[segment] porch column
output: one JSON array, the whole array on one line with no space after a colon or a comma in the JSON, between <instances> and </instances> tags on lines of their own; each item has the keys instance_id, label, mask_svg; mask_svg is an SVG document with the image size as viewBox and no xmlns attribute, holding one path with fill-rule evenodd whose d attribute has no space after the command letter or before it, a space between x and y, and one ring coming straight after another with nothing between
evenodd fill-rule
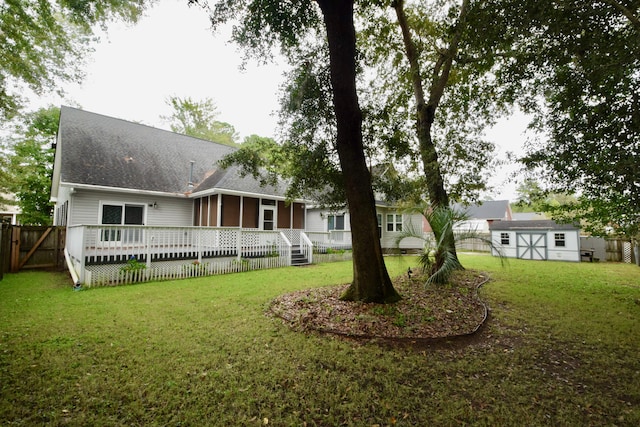
<instances>
[{"instance_id":1,"label":"porch column","mask_svg":"<svg viewBox=\"0 0 640 427\"><path fill-rule=\"evenodd\" d=\"M243 224L243 220L244 196L241 195L240 198L239 219L238 240L237 258L239 262L241 260L242 242Z\"/></svg>"}]
</instances>

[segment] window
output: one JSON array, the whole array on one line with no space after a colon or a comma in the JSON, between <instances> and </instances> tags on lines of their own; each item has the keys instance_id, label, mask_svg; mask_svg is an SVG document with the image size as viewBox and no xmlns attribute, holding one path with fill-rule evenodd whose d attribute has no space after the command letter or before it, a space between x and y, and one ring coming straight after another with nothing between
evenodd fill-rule
<instances>
[{"instance_id":1,"label":"window","mask_svg":"<svg viewBox=\"0 0 640 427\"><path fill-rule=\"evenodd\" d=\"M558 247L565 247L565 233L556 233L554 234L555 246Z\"/></svg>"},{"instance_id":2,"label":"window","mask_svg":"<svg viewBox=\"0 0 640 427\"><path fill-rule=\"evenodd\" d=\"M510 243L510 238L509 233L501 233L500 236L500 240L502 245L509 245Z\"/></svg>"},{"instance_id":3,"label":"window","mask_svg":"<svg viewBox=\"0 0 640 427\"><path fill-rule=\"evenodd\" d=\"M387 231L391 232L395 231L398 232L402 231L403 227L402 222L402 215L400 214L388 214L387 217Z\"/></svg>"},{"instance_id":4,"label":"window","mask_svg":"<svg viewBox=\"0 0 640 427\"><path fill-rule=\"evenodd\" d=\"M106 225L143 225L144 205L112 204L102 204L101 224ZM101 237L101 241L119 241L124 240L125 242L139 241L141 237L141 230L137 229L124 230L125 235L123 240L122 232L122 229L110 228L102 230Z\"/></svg>"},{"instance_id":5,"label":"window","mask_svg":"<svg viewBox=\"0 0 640 427\"><path fill-rule=\"evenodd\" d=\"M339 214L341 215L328 215L328 231L335 230L343 230L345 229L344 225L345 221L344 214Z\"/></svg>"},{"instance_id":6,"label":"window","mask_svg":"<svg viewBox=\"0 0 640 427\"><path fill-rule=\"evenodd\" d=\"M378 234L378 238L381 238L382 236L382 214L377 214L377 224Z\"/></svg>"}]
</instances>

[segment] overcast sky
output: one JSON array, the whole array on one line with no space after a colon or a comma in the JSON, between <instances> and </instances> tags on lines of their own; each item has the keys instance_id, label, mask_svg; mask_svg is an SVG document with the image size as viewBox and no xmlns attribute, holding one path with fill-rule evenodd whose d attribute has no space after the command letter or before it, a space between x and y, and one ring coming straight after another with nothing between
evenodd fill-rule
<instances>
[{"instance_id":1,"label":"overcast sky","mask_svg":"<svg viewBox=\"0 0 640 427\"><path fill-rule=\"evenodd\" d=\"M227 43L228 33L212 33L206 13L198 7L188 7L185 0L164 0L157 4L135 25L111 24L96 47L93 55L87 60L86 77L82 84L65 85L65 99L55 96L34 100L32 109L50 104L78 106L88 111L168 129L168 124L160 118L172 111L165 101L169 96L190 97L196 100L213 99L218 108L219 120L232 124L243 138L252 134L276 137L276 118L273 114L278 107L278 89L283 80L284 64L259 65L250 61L244 70L240 70L242 54L236 46ZM506 151L519 151L524 139L523 132L526 122L519 114L501 121L500 125L488 132L487 136L498 144L498 155L503 156ZM515 199L515 184L509 183L507 172L514 168L506 166L495 174L492 184L497 187L495 192L485 195L494 199Z\"/></svg>"},{"instance_id":2,"label":"overcast sky","mask_svg":"<svg viewBox=\"0 0 640 427\"><path fill-rule=\"evenodd\" d=\"M75 104L86 110L167 129L168 125L159 118L172 112L165 101L169 96L190 97L196 100L213 99L220 113L219 120L233 124L243 137L256 133L262 136L274 136L275 118L270 115L277 107L277 91L282 78L282 65L259 65L249 62L245 71L240 71L242 53L233 45L226 43L229 34L213 34L206 14L201 8L187 6L186 0L164 0L156 4L135 26L118 23L110 24L107 33L102 35L94 53L87 61L87 75L82 84L65 85L66 98L62 99L54 97L53 104Z\"/></svg>"}]
</instances>

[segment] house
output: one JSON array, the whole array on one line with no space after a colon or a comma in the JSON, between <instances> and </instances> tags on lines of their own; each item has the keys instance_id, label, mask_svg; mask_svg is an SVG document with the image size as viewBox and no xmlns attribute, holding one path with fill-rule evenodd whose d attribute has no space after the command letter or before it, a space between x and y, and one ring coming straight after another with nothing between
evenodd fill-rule
<instances>
[{"instance_id":1,"label":"house","mask_svg":"<svg viewBox=\"0 0 640 427\"><path fill-rule=\"evenodd\" d=\"M65 256L75 282L83 284L102 284L207 274L308 263L321 258L332 249L352 249L349 212L328 212L310 205L309 200L288 201L285 196L286 183L263 186L252 175L243 175L238 167L220 168L217 162L236 148L74 108L63 106L60 114L50 198L54 204L54 225L67 226ZM409 227L422 226L422 215L407 215L384 202L377 202L379 232L383 248L389 250L396 249L396 237ZM401 249L422 248L424 243L419 239L404 239L400 245Z\"/></svg>"},{"instance_id":2,"label":"house","mask_svg":"<svg viewBox=\"0 0 640 427\"><path fill-rule=\"evenodd\" d=\"M423 231L423 215L416 213L407 213L406 209L384 200L385 196L381 193L374 194L377 220L378 234L383 252L389 253L423 250L428 234ZM346 246L350 247L351 235L350 225L351 223L348 209L329 210L314 206L309 206L307 210L307 224L306 229L308 233L312 234L316 232L330 232L330 239L334 247ZM395 179L398 173L393 165L389 161L371 166L370 171L373 178L380 180ZM411 230L411 234L422 235L424 238L408 237L398 242L398 238L407 232Z\"/></svg>"},{"instance_id":3,"label":"house","mask_svg":"<svg viewBox=\"0 0 640 427\"><path fill-rule=\"evenodd\" d=\"M421 250L425 243L423 239L412 237L403 239L399 242L396 241L403 231L415 230L418 234L422 233L423 216L419 214L409 214L399 207L376 199L376 210L378 226L378 235L381 241L381 247L384 252L409 251ZM331 245L335 248L346 247L350 248L351 241L350 218L348 210L328 210L318 207L310 206L307 210L307 234L312 235L319 232L329 232Z\"/></svg>"},{"instance_id":4,"label":"house","mask_svg":"<svg viewBox=\"0 0 640 427\"><path fill-rule=\"evenodd\" d=\"M512 219L520 221L525 220L541 220L548 219L544 213L532 212L523 212L515 213L515 211L512 215Z\"/></svg>"},{"instance_id":5,"label":"house","mask_svg":"<svg viewBox=\"0 0 640 427\"><path fill-rule=\"evenodd\" d=\"M10 224L14 225L18 224L18 217L21 212L15 201L15 196L2 193L0 196L0 224ZM1 203L3 199L6 203Z\"/></svg>"},{"instance_id":6,"label":"house","mask_svg":"<svg viewBox=\"0 0 640 427\"><path fill-rule=\"evenodd\" d=\"M495 222L512 220L513 216L510 205L508 200L498 200L496 201L490 200L467 206L459 204L454 205L455 210L465 213L468 219L459 223L454 226L454 231L474 231L481 234L488 234L490 230L490 225Z\"/></svg>"},{"instance_id":7,"label":"house","mask_svg":"<svg viewBox=\"0 0 640 427\"><path fill-rule=\"evenodd\" d=\"M285 201L284 185L263 187L253 176L243 176L236 167L221 169L216 163L236 148L69 107L62 106L56 144L51 196L54 207L54 224L67 227L65 256L79 283L94 283L118 280L123 264L132 260L146 265L145 274L151 274L151 262L156 270L164 263L179 261L214 268L213 263L237 261L235 266L261 258L261 265L269 261L269 266L290 265L295 254L306 262L311 260L311 242L302 234L306 225L306 200Z\"/></svg>"},{"instance_id":8,"label":"house","mask_svg":"<svg viewBox=\"0 0 640 427\"><path fill-rule=\"evenodd\" d=\"M579 228L571 224L559 224L552 220L531 220L529 221L497 221L490 224L491 240L496 249L492 249L492 255L497 256L499 250L505 257L533 260L581 261Z\"/></svg>"}]
</instances>

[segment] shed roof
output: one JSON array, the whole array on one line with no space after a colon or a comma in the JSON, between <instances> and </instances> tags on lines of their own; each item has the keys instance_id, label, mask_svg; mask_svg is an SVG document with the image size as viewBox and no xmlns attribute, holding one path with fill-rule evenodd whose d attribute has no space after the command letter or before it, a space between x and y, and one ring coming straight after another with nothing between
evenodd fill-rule
<instances>
[{"instance_id":1,"label":"shed roof","mask_svg":"<svg viewBox=\"0 0 640 427\"><path fill-rule=\"evenodd\" d=\"M489 229L492 231L507 231L524 230L528 231L533 230L547 231L554 230L563 230L568 231L575 230L579 230L579 228L572 224L559 224L552 220L528 220L523 221L500 221L494 222L489 225Z\"/></svg>"},{"instance_id":2,"label":"shed roof","mask_svg":"<svg viewBox=\"0 0 640 427\"><path fill-rule=\"evenodd\" d=\"M242 177L237 167L222 169L216 163L237 148L164 130L137 123L63 106L61 110L56 155L59 159L59 181L65 183L177 194L188 194L192 192L203 192L216 189L276 196L283 196L285 190L269 186L263 187L251 176ZM193 174L191 174L191 162L193 162ZM192 180L193 188L188 185Z\"/></svg>"}]
</instances>

